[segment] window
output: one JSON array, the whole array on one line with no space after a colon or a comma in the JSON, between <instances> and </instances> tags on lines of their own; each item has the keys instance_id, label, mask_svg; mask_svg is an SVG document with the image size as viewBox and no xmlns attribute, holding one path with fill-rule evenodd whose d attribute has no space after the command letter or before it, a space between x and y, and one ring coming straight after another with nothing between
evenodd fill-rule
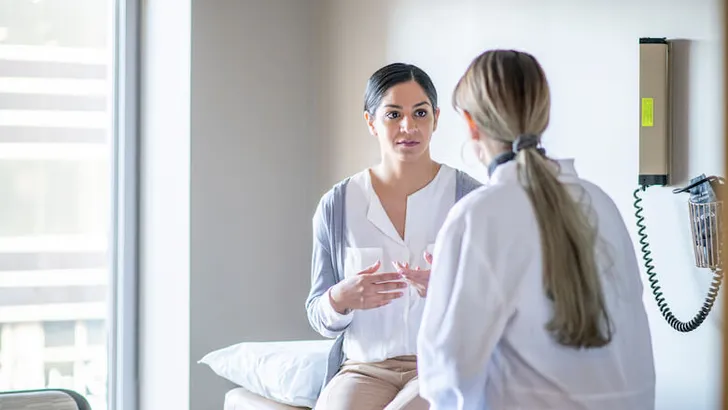
<instances>
[{"instance_id":1,"label":"window","mask_svg":"<svg viewBox=\"0 0 728 410\"><path fill-rule=\"evenodd\" d=\"M133 214L135 171L127 159L133 157L133 117L125 116L135 105L136 85L128 73L135 47L136 1L128 0L3 0L0 4L0 390L51 388L73 389L84 396L95 410L131 408L115 396L133 403L134 390L122 391L121 382L128 382L136 361L129 333L133 333L133 282L122 276L133 274L135 237ZM124 323L119 322L119 309L124 310ZM123 368L126 374L116 374L116 367ZM118 360L126 360L125 366L115 366Z\"/></svg>"},{"instance_id":2,"label":"window","mask_svg":"<svg viewBox=\"0 0 728 410\"><path fill-rule=\"evenodd\" d=\"M58 321L56 322L49 322L43 323L44 346L47 348L58 347L74 347L76 338L76 321Z\"/></svg>"}]
</instances>

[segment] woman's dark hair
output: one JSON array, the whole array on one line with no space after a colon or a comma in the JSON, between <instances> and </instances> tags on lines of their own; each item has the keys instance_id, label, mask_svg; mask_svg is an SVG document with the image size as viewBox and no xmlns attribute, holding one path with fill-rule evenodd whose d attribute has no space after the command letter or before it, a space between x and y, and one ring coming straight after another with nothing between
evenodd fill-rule
<instances>
[{"instance_id":1,"label":"woman's dark hair","mask_svg":"<svg viewBox=\"0 0 728 410\"><path fill-rule=\"evenodd\" d=\"M373 116L375 111L379 106L384 96L390 88L401 83L412 81L417 82L423 89L432 104L433 109L437 108L437 93L434 85L428 74L415 65L402 63L392 63L377 70L369 79L366 87L364 103L364 111Z\"/></svg>"}]
</instances>

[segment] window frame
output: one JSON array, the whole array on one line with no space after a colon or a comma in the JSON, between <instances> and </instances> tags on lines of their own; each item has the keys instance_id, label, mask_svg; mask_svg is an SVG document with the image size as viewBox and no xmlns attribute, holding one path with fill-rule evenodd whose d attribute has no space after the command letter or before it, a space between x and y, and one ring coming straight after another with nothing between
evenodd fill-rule
<instances>
[{"instance_id":1,"label":"window frame","mask_svg":"<svg viewBox=\"0 0 728 410\"><path fill-rule=\"evenodd\" d=\"M140 62L140 0L114 0L111 9L112 31L112 63L110 67L112 90L109 103L112 108L112 122L111 156L113 182L112 187L110 243L110 271L108 330L108 378L107 401L109 410L137 410L139 405L138 379L139 371L138 355L139 303L138 281L139 263L139 134Z\"/></svg>"}]
</instances>

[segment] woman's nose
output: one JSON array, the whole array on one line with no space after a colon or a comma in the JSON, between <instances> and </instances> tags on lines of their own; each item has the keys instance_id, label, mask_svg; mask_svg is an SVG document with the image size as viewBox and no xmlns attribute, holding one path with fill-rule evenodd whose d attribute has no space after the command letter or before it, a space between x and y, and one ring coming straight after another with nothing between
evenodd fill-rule
<instances>
[{"instance_id":1,"label":"woman's nose","mask_svg":"<svg viewBox=\"0 0 728 410\"><path fill-rule=\"evenodd\" d=\"M400 124L401 131L408 134L412 133L417 131L416 124L414 120L414 119L409 116L404 116Z\"/></svg>"}]
</instances>

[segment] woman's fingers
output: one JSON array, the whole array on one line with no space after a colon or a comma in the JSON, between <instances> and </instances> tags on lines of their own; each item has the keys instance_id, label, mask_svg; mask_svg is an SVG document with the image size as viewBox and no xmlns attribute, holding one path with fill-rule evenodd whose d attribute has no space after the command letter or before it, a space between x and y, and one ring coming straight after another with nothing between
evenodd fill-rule
<instances>
[{"instance_id":1,"label":"woman's fingers","mask_svg":"<svg viewBox=\"0 0 728 410\"><path fill-rule=\"evenodd\" d=\"M418 270L412 270L404 271L400 274L407 279L418 281L420 281L429 278L429 270L422 270L416 269Z\"/></svg>"},{"instance_id":2,"label":"woman's fingers","mask_svg":"<svg viewBox=\"0 0 728 410\"><path fill-rule=\"evenodd\" d=\"M396 271L401 273L405 269L402 263L397 261L392 261L392 264L394 268Z\"/></svg>"},{"instance_id":3,"label":"woman's fingers","mask_svg":"<svg viewBox=\"0 0 728 410\"><path fill-rule=\"evenodd\" d=\"M404 295L403 289L411 286L415 288L420 296L424 297L429 279L429 270L424 270L420 267L410 267L409 263L403 262L393 261L392 265L396 272L375 273L380 267L381 263L378 262L361 272L359 274L366 274L366 279L362 282L363 288L362 298L360 301L361 309L372 309L388 305L393 300L403 297ZM425 260L431 264L433 258L431 254L425 252Z\"/></svg>"},{"instance_id":4,"label":"woman's fingers","mask_svg":"<svg viewBox=\"0 0 728 410\"><path fill-rule=\"evenodd\" d=\"M394 290L404 288L408 285L403 281L397 281L395 282L376 283L372 285L376 293Z\"/></svg>"},{"instance_id":5,"label":"woman's fingers","mask_svg":"<svg viewBox=\"0 0 728 410\"><path fill-rule=\"evenodd\" d=\"M390 301L399 298L403 296L403 292L390 292L388 293L384 293L380 294L380 297L384 299L382 300Z\"/></svg>"},{"instance_id":6,"label":"woman's fingers","mask_svg":"<svg viewBox=\"0 0 728 410\"><path fill-rule=\"evenodd\" d=\"M425 251L424 254L424 258L427 263L431 265L433 262L433 255Z\"/></svg>"},{"instance_id":7,"label":"woman's fingers","mask_svg":"<svg viewBox=\"0 0 728 410\"><path fill-rule=\"evenodd\" d=\"M381 307L391 303L392 300L397 299L403 296L403 292L390 292L386 293L379 293L373 296L363 303L363 309L369 309Z\"/></svg>"},{"instance_id":8,"label":"woman's fingers","mask_svg":"<svg viewBox=\"0 0 728 410\"><path fill-rule=\"evenodd\" d=\"M370 283L377 284L383 282L393 281L398 280L402 278L402 274L397 272L389 272L385 273L370 274L368 278L370 279Z\"/></svg>"},{"instance_id":9,"label":"woman's fingers","mask_svg":"<svg viewBox=\"0 0 728 410\"><path fill-rule=\"evenodd\" d=\"M378 261L374 263L374 264L359 272L358 274L372 274L376 272L379 268L381 264L381 261L378 260Z\"/></svg>"}]
</instances>

